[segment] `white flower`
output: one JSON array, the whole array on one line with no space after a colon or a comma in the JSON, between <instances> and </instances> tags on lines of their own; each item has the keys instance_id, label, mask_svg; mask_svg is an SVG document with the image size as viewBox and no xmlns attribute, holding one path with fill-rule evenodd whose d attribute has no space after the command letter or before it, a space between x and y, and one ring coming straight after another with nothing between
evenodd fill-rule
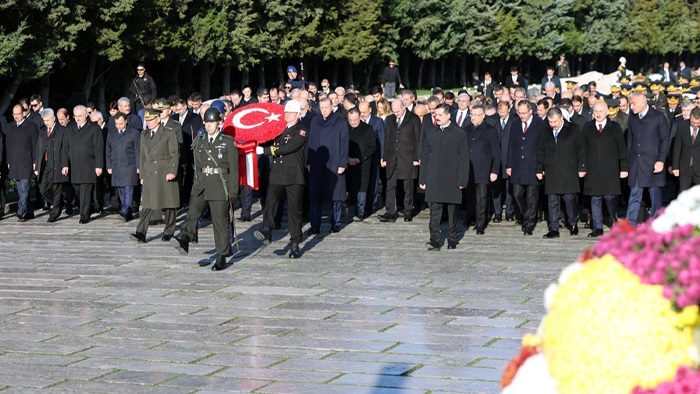
<instances>
[{"instance_id":1,"label":"white flower","mask_svg":"<svg viewBox=\"0 0 700 394\"><path fill-rule=\"evenodd\" d=\"M519 369L510 385L505 388L501 393L504 394L558 394L554 381L548 371L546 357L541 353L528 358Z\"/></svg>"},{"instance_id":2,"label":"white flower","mask_svg":"<svg viewBox=\"0 0 700 394\"><path fill-rule=\"evenodd\" d=\"M559 276L558 283L561 285L565 283L569 278L572 274L580 270L584 267L584 265L578 262L574 262L576 263L571 264L563 269L562 270Z\"/></svg>"},{"instance_id":3,"label":"white flower","mask_svg":"<svg viewBox=\"0 0 700 394\"><path fill-rule=\"evenodd\" d=\"M558 285L554 283L551 283L547 288L544 293L544 301L545 311L549 311L552 305L554 300L554 296L558 287Z\"/></svg>"}]
</instances>

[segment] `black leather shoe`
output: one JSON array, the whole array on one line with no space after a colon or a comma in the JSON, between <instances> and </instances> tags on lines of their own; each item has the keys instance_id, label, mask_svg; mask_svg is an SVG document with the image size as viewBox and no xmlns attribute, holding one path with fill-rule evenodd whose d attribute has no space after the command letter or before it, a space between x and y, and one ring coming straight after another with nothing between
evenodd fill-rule
<instances>
[{"instance_id":1,"label":"black leather shoe","mask_svg":"<svg viewBox=\"0 0 700 394\"><path fill-rule=\"evenodd\" d=\"M532 236L533 234L532 230L523 230L524 235L528 236Z\"/></svg>"},{"instance_id":2,"label":"black leather shoe","mask_svg":"<svg viewBox=\"0 0 700 394\"><path fill-rule=\"evenodd\" d=\"M484 233L485 233L483 228L477 228L476 230L476 234L479 235L484 235Z\"/></svg>"},{"instance_id":3,"label":"black leather shoe","mask_svg":"<svg viewBox=\"0 0 700 394\"><path fill-rule=\"evenodd\" d=\"M456 247L457 243L455 242L448 242L448 246L446 247L450 250L452 250L456 249Z\"/></svg>"},{"instance_id":4,"label":"black leather shoe","mask_svg":"<svg viewBox=\"0 0 700 394\"><path fill-rule=\"evenodd\" d=\"M578 225L574 225L570 230L570 234L571 236L575 236L578 235L579 231L579 230L577 226Z\"/></svg>"},{"instance_id":5,"label":"black leather shoe","mask_svg":"<svg viewBox=\"0 0 700 394\"><path fill-rule=\"evenodd\" d=\"M186 255L188 254L189 246L189 237L185 235L178 239L178 238L174 236L170 240L171 245L177 249L180 253L182 255Z\"/></svg>"},{"instance_id":6,"label":"black leather shoe","mask_svg":"<svg viewBox=\"0 0 700 394\"><path fill-rule=\"evenodd\" d=\"M427 250L430 251L440 251L440 247L438 243L430 241L426 243Z\"/></svg>"},{"instance_id":7,"label":"black leather shoe","mask_svg":"<svg viewBox=\"0 0 700 394\"><path fill-rule=\"evenodd\" d=\"M512 222L516 220L512 217L506 217L506 222Z\"/></svg>"},{"instance_id":8,"label":"black leather shoe","mask_svg":"<svg viewBox=\"0 0 700 394\"><path fill-rule=\"evenodd\" d=\"M51 206L46 204L44 205L43 206L42 211L49 211L51 208Z\"/></svg>"},{"instance_id":9,"label":"black leather shoe","mask_svg":"<svg viewBox=\"0 0 700 394\"><path fill-rule=\"evenodd\" d=\"M26 220L26 218L25 217L21 215L17 215L17 221L20 222L25 222Z\"/></svg>"},{"instance_id":10,"label":"black leather shoe","mask_svg":"<svg viewBox=\"0 0 700 394\"><path fill-rule=\"evenodd\" d=\"M82 218L79 220L79 224L86 224L90 222L89 218Z\"/></svg>"},{"instance_id":11,"label":"black leather shoe","mask_svg":"<svg viewBox=\"0 0 700 394\"><path fill-rule=\"evenodd\" d=\"M364 221L364 217L363 216L355 215L353 218L353 222L362 222Z\"/></svg>"},{"instance_id":12,"label":"black leather shoe","mask_svg":"<svg viewBox=\"0 0 700 394\"><path fill-rule=\"evenodd\" d=\"M320 229L316 227L311 227L308 231L309 235L316 235L320 234Z\"/></svg>"},{"instance_id":13,"label":"black leather shoe","mask_svg":"<svg viewBox=\"0 0 700 394\"><path fill-rule=\"evenodd\" d=\"M385 222L392 223L396 221L397 217L396 215L393 215L385 213L377 216L380 222Z\"/></svg>"},{"instance_id":14,"label":"black leather shoe","mask_svg":"<svg viewBox=\"0 0 700 394\"><path fill-rule=\"evenodd\" d=\"M220 271L225 269L228 268L227 261L226 263L226 258L223 256L218 256L216 261L214 265L210 268L214 271Z\"/></svg>"},{"instance_id":15,"label":"black leather shoe","mask_svg":"<svg viewBox=\"0 0 700 394\"><path fill-rule=\"evenodd\" d=\"M57 217L50 216L47 221L49 223L53 223L57 221Z\"/></svg>"},{"instance_id":16,"label":"black leather shoe","mask_svg":"<svg viewBox=\"0 0 700 394\"><path fill-rule=\"evenodd\" d=\"M169 242L172 238L172 236L171 235L167 235L165 233L161 239L161 241L165 242Z\"/></svg>"},{"instance_id":17,"label":"black leather shoe","mask_svg":"<svg viewBox=\"0 0 700 394\"><path fill-rule=\"evenodd\" d=\"M251 220L251 218L249 217L244 217L242 216L238 218L235 220L242 222L250 222Z\"/></svg>"},{"instance_id":18,"label":"black leather shoe","mask_svg":"<svg viewBox=\"0 0 700 394\"><path fill-rule=\"evenodd\" d=\"M301 257L301 255L298 243L291 243L289 254L289 258L292 259L296 259L300 257Z\"/></svg>"},{"instance_id":19,"label":"black leather shoe","mask_svg":"<svg viewBox=\"0 0 700 394\"><path fill-rule=\"evenodd\" d=\"M502 221L503 220L499 217L495 217L493 220L493 223L501 223Z\"/></svg>"},{"instance_id":20,"label":"black leather shoe","mask_svg":"<svg viewBox=\"0 0 700 394\"><path fill-rule=\"evenodd\" d=\"M605 232L601 229L594 229L590 234L589 232L588 237L595 238L602 236L604 233Z\"/></svg>"},{"instance_id":21,"label":"black leather shoe","mask_svg":"<svg viewBox=\"0 0 700 394\"><path fill-rule=\"evenodd\" d=\"M263 244L267 246L267 245L271 244L272 240L272 236L270 232L269 231L261 230L255 230L254 233L255 238L263 242Z\"/></svg>"},{"instance_id":22,"label":"black leather shoe","mask_svg":"<svg viewBox=\"0 0 700 394\"><path fill-rule=\"evenodd\" d=\"M550 231L544 235L543 238L551 239L554 238L558 238L560 237L560 233L557 231Z\"/></svg>"},{"instance_id":23,"label":"black leather shoe","mask_svg":"<svg viewBox=\"0 0 700 394\"><path fill-rule=\"evenodd\" d=\"M340 231L340 227L338 226L332 226L330 230L330 233L338 233Z\"/></svg>"},{"instance_id":24,"label":"black leather shoe","mask_svg":"<svg viewBox=\"0 0 700 394\"><path fill-rule=\"evenodd\" d=\"M198 244L198 235L195 235L189 242L194 244Z\"/></svg>"},{"instance_id":25,"label":"black leather shoe","mask_svg":"<svg viewBox=\"0 0 700 394\"><path fill-rule=\"evenodd\" d=\"M404 218L404 222L412 222L412 216L410 215L405 215Z\"/></svg>"},{"instance_id":26,"label":"black leather shoe","mask_svg":"<svg viewBox=\"0 0 700 394\"><path fill-rule=\"evenodd\" d=\"M130 235L130 238L138 243L145 243L145 236L143 233L137 232Z\"/></svg>"}]
</instances>

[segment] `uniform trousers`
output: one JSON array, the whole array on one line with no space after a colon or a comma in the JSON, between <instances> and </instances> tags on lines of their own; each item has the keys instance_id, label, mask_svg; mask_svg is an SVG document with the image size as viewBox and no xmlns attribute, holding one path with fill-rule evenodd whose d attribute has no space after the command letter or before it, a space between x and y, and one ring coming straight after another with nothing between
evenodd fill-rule
<instances>
[{"instance_id":1,"label":"uniform trousers","mask_svg":"<svg viewBox=\"0 0 700 394\"><path fill-rule=\"evenodd\" d=\"M284 185L268 184L266 203L263 214L263 226L266 231L271 231L276 228L276 217L279 211L278 207L280 203L283 203L285 192L287 197L288 227L290 235L290 241L293 243L300 243L302 239L302 221L303 201L305 185L294 184L292 185Z\"/></svg>"},{"instance_id":2,"label":"uniform trousers","mask_svg":"<svg viewBox=\"0 0 700 394\"><path fill-rule=\"evenodd\" d=\"M523 215L523 231L533 231L536 225L536 220L539 198L539 193L540 185L525 185L513 184L513 195L518 206Z\"/></svg>"},{"instance_id":3,"label":"uniform trousers","mask_svg":"<svg viewBox=\"0 0 700 394\"><path fill-rule=\"evenodd\" d=\"M602 230L603 226L603 200L605 200L610 218L614 222L617 213L618 199L618 195L605 195L603 196L591 196L591 204L592 226L593 229L598 229Z\"/></svg>"},{"instance_id":4,"label":"uniform trousers","mask_svg":"<svg viewBox=\"0 0 700 394\"><path fill-rule=\"evenodd\" d=\"M157 209L144 208L142 209L136 231L145 235L146 235L151 221L153 212L162 213L165 222L164 235L173 236L175 230L177 209L173 208Z\"/></svg>"},{"instance_id":5,"label":"uniform trousers","mask_svg":"<svg viewBox=\"0 0 700 394\"><path fill-rule=\"evenodd\" d=\"M636 227L638 223L638 218L643 195L644 188L639 186L638 183L630 188L630 195L626 217L630 224ZM661 207L662 201L661 187L648 187L651 201L651 215L653 218Z\"/></svg>"},{"instance_id":6,"label":"uniform trousers","mask_svg":"<svg viewBox=\"0 0 700 394\"><path fill-rule=\"evenodd\" d=\"M447 206L448 220L448 224L449 228L447 237L448 243L457 244L457 239L459 204L454 204L429 202L430 214L429 227L430 237L430 241L439 245L441 238L441 230L440 232L443 208L443 204Z\"/></svg>"},{"instance_id":7,"label":"uniform trousers","mask_svg":"<svg viewBox=\"0 0 700 394\"><path fill-rule=\"evenodd\" d=\"M53 183L53 170L48 170L43 166L43 172L40 176L39 183L39 188L45 202L52 205L49 214L49 218L56 218L60 216L61 210L62 190L63 188L61 183Z\"/></svg>"},{"instance_id":8,"label":"uniform trousers","mask_svg":"<svg viewBox=\"0 0 700 394\"><path fill-rule=\"evenodd\" d=\"M88 220L91 213L94 183L73 183L73 188L78 195L79 203L79 208L80 218L83 220Z\"/></svg>"},{"instance_id":9,"label":"uniform trousers","mask_svg":"<svg viewBox=\"0 0 700 394\"><path fill-rule=\"evenodd\" d=\"M229 256L232 254L230 241L231 239L231 225L229 211L230 206L228 200L205 200L203 192L197 196L191 194L187 217L180 233L181 238L186 235L191 241L197 234L197 226L199 219L207 205L210 209L214 236L215 247L219 256Z\"/></svg>"},{"instance_id":10,"label":"uniform trousers","mask_svg":"<svg viewBox=\"0 0 700 394\"><path fill-rule=\"evenodd\" d=\"M548 227L549 231L559 232L559 221L561 209L560 202L563 199L568 222L570 226L576 226L579 218L578 215L578 209L577 194L547 194L548 212Z\"/></svg>"},{"instance_id":11,"label":"uniform trousers","mask_svg":"<svg viewBox=\"0 0 700 394\"><path fill-rule=\"evenodd\" d=\"M386 205L386 215L396 215L396 189L398 178L398 171L394 170L393 174L387 178ZM405 215L410 217L412 213L414 200L413 190L414 186L414 179L402 179L404 194L404 211Z\"/></svg>"}]
</instances>

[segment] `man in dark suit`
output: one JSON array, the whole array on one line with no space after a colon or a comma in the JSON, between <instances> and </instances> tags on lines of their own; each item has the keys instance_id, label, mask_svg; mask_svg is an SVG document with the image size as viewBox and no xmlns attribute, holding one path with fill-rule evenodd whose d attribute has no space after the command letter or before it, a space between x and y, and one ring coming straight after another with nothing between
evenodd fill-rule
<instances>
[{"instance_id":1,"label":"man in dark suit","mask_svg":"<svg viewBox=\"0 0 700 394\"><path fill-rule=\"evenodd\" d=\"M533 114L530 104L526 99L517 104L517 113L520 120L520 127L512 127L510 136L506 166L506 171L511 180L514 196L520 210L523 214L522 228L524 235L531 235L536 225L536 219L541 181L536 176L536 168L540 138L545 128L545 124L543 120Z\"/></svg>"},{"instance_id":2,"label":"man in dark suit","mask_svg":"<svg viewBox=\"0 0 700 394\"><path fill-rule=\"evenodd\" d=\"M569 228L571 236L578 234L578 205L577 196L580 190L579 179L585 177L585 154L580 131L577 126L564 120L561 110L557 106L547 110L547 118L551 131L547 130L542 135L540 140L536 172L537 180L544 179L548 205L548 232L543 238L559 238L560 201L564 200Z\"/></svg>"},{"instance_id":3,"label":"man in dark suit","mask_svg":"<svg viewBox=\"0 0 700 394\"><path fill-rule=\"evenodd\" d=\"M679 78L683 78L687 80L691 80L691 69L685 65L687 64L682 60L679 63L679 68L677 71L677 77Z\"/></svg>"},{"instance_id":4,"label":"man in dark suit","mask_svg":"<svg viewBox=\"0 0 700 394\"><path fill-rule=\"evenodd\" d=\"M447 237L448 249L455 249L458 242L457 235L459 206L462 200L462 192L466 187L469 181L469 151L466 133L451 122L451 114L450 107L446 104L440 104L435 112L438 120L438 125L425 139L421 154L421 165L419 183L419 187L425 191L426 199L430 205L430 219L429 223L430 239L426 244L428 251L439 251L441 238L440 226L442 217L443 205L447 205L449 231Z\"/></svg>"},{"instance_id":5,"label":"man in dark suit","mask_svg":"<svg viewBox=\"0 0 700 394\"><path fill-rule=\"evenodd\" d=\"M470 117L470 113L469 106L471 99L468 93L460 93L457 99L457 108L453 110L451 115L452 119L455 119L455 125L460 128L464 130L471 124Z\"/></svg>"},{"instance_id":6,"label":"man in dark suit","mask_svg":"<svg viewBox=\"0 0 700 394\"><path fill-rule=\"evenodd\" d=\"M379 118L373 115L372 114L371 107L368 102L364 101L359 104L361 120L371 126L374 131L376 139L375 144L376 148L371 169L368 196L368 201L370 201L371 205L366 215L373 213L377 206L380 175L380 161L383 157L385 136L385 123Z\"/></svg>"},{"instance_id":7,"label":"man in dark suit","mask_svg":"<svg viewBox=\"0 0 700 394\"><path fill-rule=\"evenodd\" d=\"M484 79L480 82L478 90L486 97L495 100L496 98L494 94L494 83L491 75L488 71L484 75Z\"/></svg>"},{"instance_id":8,"label":"man in dark suit","mask_svg":"<svg viewBox=\"0 0 700 394\"><path fill-rule=\"evenodd\" d=\"M48 221L50 223L55 222L60 215L61 211L62 187L63 183L68 181L68 177L62 174L62 168L68 166L68 162L67 149L65 145L65 128L57 123L54 112L51 108L46 108L42 112L45 127L45 131L40 131L36 150L34 166L38 184L45 202L51 205Z\"/></svg>"},{"instance_id":9,"label":"man in dark suit","mask_svg":"<svg viewBox=\"0 0 700 394\"><path fill-rule=\"evenodd\" d=\"M194 159L192 150L190 148L194 139L204 127L201 116L190 111L185 102L181 99L176 102L176 107L177 118L173 115L174 119L179 122L182 128L182 142L184 149L181 150L181 160L182 176L179 178L181 194L181 203L186 207L189 203L189 199L194 179ZM238 90L239 102L241 96Z\"/></svg>"},{"instance_id":10,"label":"man in dark suit","mask_svg":"<svg viewBox=\"0 0 700 394\"><path fill-rule=\"evenodd\" d=\"M354 221L358 222L363 221L366 215L367 195L368 193L371 171L374 155L377 149L376 135L371 126L361 121L359 108L353 107L348 110L349 136L349 148L348 153L349 165L346 177L348 195L356 201ZM371 212L371 208L367 210Z\"/></svg>"},{"instance_id":11,"label":"man in dark suit","mask_svg":"<svg viewBox=\"0 0 700 394\"><path fill-rule=\"evenodd\" d=\"M572 96L572 105L573 113L570 122L576 124L581 129L586 122L586 117L587 115L584 110L583 98L578 95Z\"/></svg>"},{"instance_id":12,"label":"man in dark suit","mask_svg":"<svg viewBox=\"0 0 700 394\"><path fill-rule=\"evenodd\" d=\"M649 106L644 93L635 93L630 96L630 104L633 114L629 119L629 129L627 140L630 160L629 185L631 189L626 217L633 226L637 225L642 196L645 188L649 190L651 201L651 214L653 218L661 207L662 201L661 188L666 184L664 165L669 148L670 134L668 123L663 114Z\"/></svg>"},{"instance_id":13,"label":"man in dark suit","mask_svg":"<svg viewBox=\"0 0 700 394\"><path fill-rule=\"evenodd\" d=\"M512 88L516 88L520 87L526 89L527 89L527 85L525 79L519 73L518 66L512 66L510 70L510 76L506 77L505 82L505 87L509 89Z\"/></svg>"},{"instance_id":14,"label":"man in dark suit","mask_svg":"<svg viewBox=\"0 0 700 394\"><path fill-rule=\"evenodd\" d=\"M397 67L395 67L395 61L391 59L388 66L386 66L384 70L380 79L381 86L384 90L385 97L390 98L395 97L397 84L399 88L403 88L399 71Z\"/></svg>"},{"instance_id":15,"label":"man in dark suit","mask_svg":"<svg viewBox=\"0 0 700 394\"><path fill-rule=\"evenodd\" d=\"M660 71L660 73L662 76L662 82L667 83L671 83L676 84L677 80L675 75L670 66L669 62L664 62L663 67Z\"/></svg>"},{"instance_id":16,"label":"man in dark suit","mask_svg":"<svg viewBox=\"0 0 700 394\"><path fill-rule=\"evenodd\" d=\"M25 116L22 105L18 104L13 107L12 112L14 121L8 126L6 140L6 150L7 154L6 159L8 167L8 178L16 180L19 197L17 211L17 220L21 222L34 218L33 209L28 205L29 197L30 181L32 176L34 160L36 150L39 128Z\"/></svg>"},{"instance_id":17,"label":"man in dark suit","mask_svg":"<svg viewBox=\"0 0 700 394\"><path fill-rule=\"evenodd\" d=\"M397 218L396 207L396 182L402 180L404 190L404 221L412 221L412 212L414 200L413 191L414 180L418 178L418 170L420 155L421 126L417 116L405 109L405 105L402 99L395 99L392 103L392 114L387 117L385 121L386 131L383 158L380 165L386 169L387 184L386 203L386 212L378 217L381 222L395 222Z\"/></svg>"},{"instance_id":18,"label":"man in dark suit","mask_svg":"<svg viewBox=\"0 0 700 394\"><path fill-rule=\"evenodd\" d=\"M494 128L485 122L485 113L483 105L477 104L473 106L469 126L466 127L466 131L468 144L470 165L470 172L469 179L473 181L476 197L476 231L477 235L483 235L486 224L488 185L497 180L498 173L500 169L501 155L498 133Z\"/></svg>"},{"instance_id":19,"label":"man in dark suit","mask_svg":"<svg viewBox=\"0 0 700 394\"><path fill-rule=\"evenodd\" d=\"M555 86L555 90L556 88L560 92L562 91L561 82L559 76L555 75L555 71L554 67L550 66L548 66L546 70L546 74L542 79L541 83L543 90L547 82L552 82Z\"/></svg>"},{"instance_id":20,"label":"man in dark suit","mask_svg":"<svg viewBox=\"0 0 700 394\"><path fill-rule=\"evenodd\" d=\"M107 171L111 176L112 186L116 188L120 204L120 215L121 219L127 222L133 218L132 207L134 192L134 187L139 184L140 146L140 134L138 130L128 125L126 119L126 115L120 112L113 117L115 122L116 130L109 132L106 144L106 167Z\"/></svg>"},{"instance_id":21,"label":"man in dark suit","mask_svg":"<svg viewBox=\"0 0 700 394\"><path fill-rule=\"evenodd\" d=\"M599 102L594 105L594 120L586 123L582 131L583 146L586 153L586 175L584 183L584 194L591 197L592 232L587 237L600 237L603 233L603 199L607 206L611 223L616 220L618 202L621 191L620 179L628 176L629 163L627 150L622 129L618 123L607 118L609 112L607 103Z\"/></svg>"},{"instance_id":22,"label":"man in dark suit","mask_svg":"<svg viewBox=\"0 0 700 394\"><path fill-rule=\"evenodd\" d=\"M672 168L673 175L679 178L679 184L680 192L686 190L695 185L700 184L700 142L697 138L700 128L700 108L695 108L691 109L689 121L680 122L678 129L678 133L674 141Z\"/></svg>"},{"instance_id":23,"label":"man in dark suit","mask_svg":"<svg viewBox=\"0 0 700 394\"><path fill-rule=\"evenodd\" d=\"M502 222L503 203L505 199L506 210L505 219L508 221L513 221L516 214L514 198L509 176L506 172L506 166L508 151L509 140L513 129L519 127L519 117L510 115L510 103L502 100L498 105L498 112L499 120L496 128L498 132L501 154L501 166L499 179L493 183L492 197L493 195L494 223L498 223Z\"/></svg>"}]
</instances>

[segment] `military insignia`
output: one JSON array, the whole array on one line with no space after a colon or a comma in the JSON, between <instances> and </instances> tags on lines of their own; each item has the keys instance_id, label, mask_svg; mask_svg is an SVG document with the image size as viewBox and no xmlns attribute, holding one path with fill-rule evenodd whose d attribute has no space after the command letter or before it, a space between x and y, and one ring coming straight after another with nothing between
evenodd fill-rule
<instances>
[{"instance_id":1,"label":"military insignia","mask_svg":"<svg viewBox=\"0 0 700 394\"><path fill-rule=\"evenodd\" d=\"M306 131L302 130L300 130L299 134L303 137L307 136L306 135Z\"/></svg>"},{"instance_id":2,"label":"military insignia","mask_svg":"<svg viewBox=\"0 0 700 394\"><path fill-rule=\"evenodd\" d=\"M289 141L292 137L291 135L285 135L284 139L285 143L288 143Z\"/></svg>"}]
</instances>

